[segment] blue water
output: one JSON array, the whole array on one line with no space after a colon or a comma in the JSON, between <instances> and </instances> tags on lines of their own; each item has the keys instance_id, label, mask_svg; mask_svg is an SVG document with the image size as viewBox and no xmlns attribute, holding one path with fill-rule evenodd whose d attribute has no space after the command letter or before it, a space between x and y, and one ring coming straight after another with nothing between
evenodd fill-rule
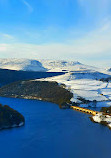
<instances>
[{"instance_id":1,"label":"blue water","mask_svg":"<svg viewBox=\"0 0 111 158\"><path fill-rule=\"evenodd\" d=\"M69 109L70 110L62 110L55 104L47 102L32 100L17 99L9 98L4 98L0 97L0 103L9 105L20 112L25 116L26 122L25 126L19 128L15 128L6 130L0 130L0 158L101 158L111 158L111 131L106 127L99 124L92 123L86 114Z\"/></svg>"}]
</instances>

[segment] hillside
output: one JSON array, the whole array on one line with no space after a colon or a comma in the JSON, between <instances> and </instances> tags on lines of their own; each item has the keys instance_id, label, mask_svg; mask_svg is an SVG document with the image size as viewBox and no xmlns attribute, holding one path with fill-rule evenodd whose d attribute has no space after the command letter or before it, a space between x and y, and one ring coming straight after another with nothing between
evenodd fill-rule
<instances>
[{"instance_id":1,"label":"hillside","mask_svg":"<svg viewBox=\"0 0 111 158\"><path fill-rule=\"evenodd\" d=\"M66 89L69 89L73 94L73 98L70 100L77 103L82 103L80 104L90 101L109 101L111 100L111 83L104 82L100 81L100 78L104 77L105 78L109 77L109 75L105 74L95 71L85 71L87 72L68 73L58 76L46 78L44 79L38 79L35 81L55 81L60 84L64 84L66 85Z\"/></svg>"},{"instance_id":2,"label":"hillside","mask_svg":"<svg viewBox=\"0 0 111 158\"><path fill-rule=\"evenodd\" d=\"M96 102L99 102L106 101L107 105L105 106L111 105L111 84L110 82L106 82L100 81L101 77L107 78L110 75L105 74L95 71L90 71L86 72L82 71L84 72L76 72L71 73L71 72L51 77L41 78L33 80L21 81L15 82L0 88L0 96L10 97L14 97L30 99L38 99L42 100L51 101L58 104L62 104L64 102L68 102L72 101L73 102L78 103L84 106L87 104L91 106L95 106L95 104L97 104L102 107L102 102L101 105ZM66 101L67 99L67 94L68 96L68 101Z\"/></svg>"},{"instance_id":3,"label":"hillside","mask_svg":"<svg viewBox=\"0 0 111 158\"><path fill-rule=\"evenodd\" d=\"M18 59L14 58L10 59L5 58L7 59L0 59L0 68L5 69L16 70L31 71L47 71L47 69L42 66L42 62L41 64L40 62L36 60L26 59Z\"/></svg>"},{"instance_id":4,"label":"hillside","mask_svg":"<svg viewBox=\"0 0 111 158\"><path fill-rule=\"evenodd\" d=\"M20 71L10 70L4 69L0 69L0 86L2 86L16 81L23 80L31 79L44 78L54 76L63 74L64 73L60 73L58 72L59 73L51 72L41 72L27 71Z\"/></svg>"},{"instance_id":5,"label":"hillside","mask_svg":"<svg viewBox=\"0 0 111 158\"><path fill-rule=\"evenodd\" d=\"M0 82L1 86L17 81L24 80L34 80L38 82L39 81L48 81L53 82L51 81L57 82L57 83L66 85L66 89L70 90L73 94L73 96L71 99L72 102L83 104L83 106L86 106L86 103L94 102L107 102L106 105L107 106L111 105L111 82L110 84L111 78L111 73L107 70L94 67L93 66L85 65L77 61L53 60L43 60L13 59L1 59L0 61L1 66L7 66L10 70L10 64L20 68L22 70L27 70L29 71L24 71L6 70L0 69ZM29 62L30 63L36 67L30 71L30 66ZM36 71L41 70L36 68L38 64L40 68L41 67L42 67L41 72L35 72L36 69ZM46 71L48 72L44 72L43 69ZM33 96L33 94L30 95Z\"/></svg>"},{"instance_id":6,"label":"hillside","mask_svg":"<svg viewBox=\"0 0 111 158\"><path fill-rule=\"evenodd\" d=\"M41 100L48 101L61 105L61 104L70 103L70 100L73 96L73 94L67 90L63 88L63 86L58 85L58 83L57 82L39 81L20 81L4 86L1 88L0 89L0 96L9 97L19 98L32 99L37 99Z\"/></svg>"}]
</instances>

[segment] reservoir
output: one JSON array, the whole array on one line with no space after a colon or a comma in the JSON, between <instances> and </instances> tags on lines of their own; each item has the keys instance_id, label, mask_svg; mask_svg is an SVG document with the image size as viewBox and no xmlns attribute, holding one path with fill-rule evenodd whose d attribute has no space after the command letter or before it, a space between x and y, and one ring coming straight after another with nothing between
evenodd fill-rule
<instances>
[{"instance_id":1,"label":"reservoir","mask_svg":"<svg viewBox=\"0 0 111 158\"><path fill-rule=\"evenodd\" d=\"M91 122L87 114L72 110L73 109L61 110L57 105L52 103L35 100L30 100L10 98L4 98L0 97L0 103L4 105L8 105L23 114L26 122L25 126L18 128L14 128L0 131L0 158L111 158L111 130L104 126ZM99 109L94 109L97 110Z\"/></svg>"}]
</instances>

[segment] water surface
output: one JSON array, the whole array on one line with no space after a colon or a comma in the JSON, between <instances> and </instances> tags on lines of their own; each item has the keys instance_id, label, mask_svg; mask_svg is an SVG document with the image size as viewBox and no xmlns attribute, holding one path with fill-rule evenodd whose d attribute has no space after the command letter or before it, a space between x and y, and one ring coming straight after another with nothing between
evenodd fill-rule
<instances>
[{"instance_id":1,"label":"water surface","mask_svg":"<svg viewBox=\"0 0 111 158\"><path fill-rule=\"evenodd\" d=\"M24 127L16 128L5 130L0 130L0 158L101 158L111 158L111 131L106 127L99 124L92 123L89 118L89 115L69 109L70 110L61 110L57 105L52 103L34 100L17 99L11 98L4 98L0 97L0 103L9 105L24 115L26 120L26 123Z\"/></svg>"}]
</instances>

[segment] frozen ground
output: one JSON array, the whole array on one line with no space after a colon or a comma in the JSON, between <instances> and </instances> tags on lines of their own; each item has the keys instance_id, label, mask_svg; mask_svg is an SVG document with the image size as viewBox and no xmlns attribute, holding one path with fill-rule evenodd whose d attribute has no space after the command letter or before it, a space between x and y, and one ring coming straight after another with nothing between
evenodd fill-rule
<instances>
[{"instance_id":1,"label":"frozen ground","mask_svg":"<svg viewBox=\"0 0 111 158\"><path fill-rule=\"evenodd\" d=\"M79 103L81 103L81 101L77 98L80 97L85 98L87 100L94 101L94 100L98 101L97 105L99 108L102 104L100 106L100 102L106 101L105 106L107 106L111 105L110 98L111 100L111 83L103 82L96 79L97 77L99 80L99 76L101 79L102 75L101 77L102 74L105 78L104 74L103 74L95 72L89 73L89 72L84 73L84 75L80 73L66 73L66 74L54 77L52 77L44 79L40 79L40 80L49 81L55 81L59 83L60 84L65 84L67 89L69 89L73 94L73 99L72 97L71 101ZM82 106L87 106L85 105L84 105ZM96 77L95 74L96 73Z\"/></svg>"}]
</instances>

